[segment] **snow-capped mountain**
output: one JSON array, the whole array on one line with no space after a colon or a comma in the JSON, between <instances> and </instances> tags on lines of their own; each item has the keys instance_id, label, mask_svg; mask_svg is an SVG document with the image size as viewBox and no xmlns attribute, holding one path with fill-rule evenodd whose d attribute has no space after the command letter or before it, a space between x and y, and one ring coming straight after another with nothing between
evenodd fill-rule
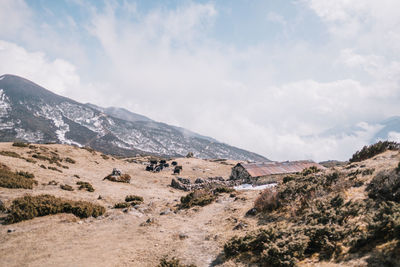
<instances>
[{"instance_id":1,"label":"snow-capped mountain","mask_svg":"<svg viewBox=\"0 0 400 267\"><path fill-rule=\"evenodd\" d=\"M2 75L0 79L0 141L8 141L21 140L29 142L42 143L54 142L82 146L89 146L105 153L127 156L139 154L151 154L163 156L184 156L189 152L193 152L196 157L207 158L226 158L240 160L267 161L267 159L260 155L219 142L209 137L205 137L185 129L154 121L146 117L121 108L104 108L89 104L83 104L62 96L57 95L30 81L14 75Z\"/></svg>"}]
</instances>

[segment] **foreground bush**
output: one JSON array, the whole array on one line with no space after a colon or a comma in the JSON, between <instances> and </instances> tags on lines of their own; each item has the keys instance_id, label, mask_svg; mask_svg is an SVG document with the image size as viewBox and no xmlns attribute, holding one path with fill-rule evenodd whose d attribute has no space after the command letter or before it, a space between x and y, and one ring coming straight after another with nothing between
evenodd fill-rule
<instances>
[{"instance_id":1,"label":"foreground bush","mask_svg":"<svg viewBox=\"0 0 400 267\"><path fill-rule=\"evenodd\" d=\"M397 168L393 170L385 170L378 172L367 187L367 191L369 192L369 197L376 199L390 200L393 201L400 202L400 173L397 172Z\"/></svg>"},{"instance_id":2,"label":"foreground bush","mask_svg":"<svg viewBox=\"0 0 400 267\"><path fill-rule=\"evenodd\" d=\"M361 150L356 152L349 161L352 162L357 162L365 160L373 157L388 150L397 150L400 148L400 144L399 144L395 142L387 141L381 142L383 141L379 141L378 143L368 146L364 146Z\"/></svg>"},{"instance_id":3,"label":"foreground bush","mask_svg":"<svg viewBox=\"0 0 400 267\"><path fill-rule=\"evenodd\" d=\"M11 188L15 188L32 189L34 185L38 184L36 180L32 179L34 176L33 174L26 172L17 172L15 173L6 168L2 168L1 170L0 168L0 187Z\"/></svg>"},{"instance_id":4,"label":"foreground bush","mask_svg":"<svg viewBox=\"0 0 400 267\"><path fill-rule=\"evenodd\" d=\"M278 197L278 193L277 191L273 189L268 188L263 191L259 197L255 200L254 207L258 212L266 212L275 210L280 206L280 202Z\"/></svg>"},{"instance_id":5,"label":"foreground bush","mask_svg":"<svg viewBox=\"0 0 400 267\"><path fill-rule=\"evenodd\" d=\"M101 216L105 211L105 207L85 201L74 201L56 197L49 195L40 195L36 196L26 195L26 196L15 199L8 210L9 214L6 218L6 223L10 223L9 224L31 219L37 217L60 213L71 213L80 218L87 218L91 216L96 217Z\"/></svg>"}]
</instances>

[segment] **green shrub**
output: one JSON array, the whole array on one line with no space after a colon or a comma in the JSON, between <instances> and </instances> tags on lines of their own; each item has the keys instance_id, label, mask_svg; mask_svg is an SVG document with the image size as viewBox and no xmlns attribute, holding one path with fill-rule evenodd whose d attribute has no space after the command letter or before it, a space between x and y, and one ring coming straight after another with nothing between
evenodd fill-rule
<instances>
[{"instance_id":1,"label":"green shrub","mask_svg":"<svg viewBox=\"0 0 400 267\"><path fill-rule=\"evenodd\" d=\"M11 188L15 188L32 189L34 185L38 184L36 180L32 179L34 175L26 172L18 172L14 173L7 169L3 168L4 169L0 169L0 187Z\"/></svg>"},{"instance_id":2,"label":"green shrub","mask_svg":"<svg viewBox=\"0 0 400 267\"><path fill-rule=\"evenodd\" d=\"M214 194L210 191L205 189L200 189L202 190L196 190L192 192L185 196L181 197L181 202L179 208L184 209L191 208L189 207L196 206L205 206L212 203L216 198Z\"/></svg>"},{"instance_id":3,"label":"green shrub","mask_svg":"<svg viewBox=\"0 0 400 267\"><path fill-rule=\"evenodd\" d=\"M87 182L78 181L76 184L79 185L79 188L77 189L82 190L86 190L90 192L94 192L95 190L91 184Z\"/></svg>"},{"instance_id":4,"label":"green shrub","mask_svg":"<svg viewBox=\"0 0 400 267\"><path fill-rule=\"evenodd\" d=\"M101 156L104 160L108 160L109 158L110 157L104 154L101 154Z\"/></svg>"},{"instance_id":5,"label":"green shrub","mask_svg":"<svg viewBox=\"0 0 400 267\"><path fill-rule=\"evenodd\" d=\"M8 215L6 218L6 223L14 223L35 218L36 217L60 213L71 213L80 218L86 218L92 216L97 217L105 213L105 208L99 205L84 201L74 201L56 197L49 195L41 195L35 196L28 195L15 199L8 210Z\"/></svg>"},{"instance_id":6,"label":"green shrub","mask_svg":"<svg viewBox=\"0 0 400 267\"><path fill-rule=\"evenodd\" d=\"M65 185L60 185L60 188L67 191L74 191L74 188L73 190L72 186L64 184Z\"/></svg>"},{"instance_id":7,"label":"green shrub","mask_svg":"<svg viewBox=\"0 0 400 267\"><path fill-rule=\"evenodd\" d=\"M41 164L40 167L44 169L48 169L47 168L45 165Z\"/></svg>"},{"instance_id":8,"label":"green shrub","mask_svg":"<svg viewBox=\"0 0 400 267\"><path fill-rule=\"evenodd\" d=\"M399 148L399 144L395 142L385 141L384 142L380 141L378 143L368 146L364 146L361 150L356 152L349 161L352 162L357 162L365 160L373 157L388 150L398 150Z\"/></svg>"},{"instance_id":9,"label":"green shrub","mask_svg":"<svg viewBox=\"0 0 400 267\"><path fill-rule=\"evenodd\" d=\"M28 147L29 145L29 144L22 142L15 142L11 145L17 147Z\"/></svg>"}]
</instances>

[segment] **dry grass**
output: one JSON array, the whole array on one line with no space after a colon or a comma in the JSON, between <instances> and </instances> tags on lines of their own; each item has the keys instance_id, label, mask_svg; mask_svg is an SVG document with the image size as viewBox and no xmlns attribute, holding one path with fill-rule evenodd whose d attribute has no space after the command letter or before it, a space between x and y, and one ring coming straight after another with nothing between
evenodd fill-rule
<instances>
[{"instance_id":1,"label":"dry grass","mask_svg":"<svg viewBox=\"0 0 400 267\"><path fill-rule=\"evenodd\" d=\"M34 176L33 174L26 172L17 172L15 173L6 168L2 168L1 170L0 168L0 187L11 188L15 188L32 189L34 185L38 184L36 180L32 179Z\"/></svg>"},{"instance_id":2,"label":"dry grass","mask_svg":"<svg viewBox=\"0 0 400 267\"><path fill-rule=\"evenodd\" d=\"M65 185L60 185L60 188L67 191L74 191L74 188L73 190L72 186L64 184Z\"/></svg>"},{"instance_id":3,"label":"dry grass","mask_svg":"<svg viewBox=\"0 0 400 267\"><path fill-rule=\"evenodd\" d=\"M90 192L94 192L95 190L91 184L87 182L78 181L76 184L79 185L79 188L77 189L82 190L86 190Z\"/></svg>"},{"instance_id":4,"label":"dry grass","mask_svg":"<svg viewBox=\"0 0 400 267\"><path fill-rule=\"evenodd\" d=\"M36 196L26 195L25 196L15 199L8 210L9 213L6 219L6 223L14 223L35 218L36 217L60 213L71 213L80 218L86 218L92 216L97 217L105 213L105 208L99 205L84 201L74 201L56 197L49 195L40 195Z\"/></svg>"}]
</instances>

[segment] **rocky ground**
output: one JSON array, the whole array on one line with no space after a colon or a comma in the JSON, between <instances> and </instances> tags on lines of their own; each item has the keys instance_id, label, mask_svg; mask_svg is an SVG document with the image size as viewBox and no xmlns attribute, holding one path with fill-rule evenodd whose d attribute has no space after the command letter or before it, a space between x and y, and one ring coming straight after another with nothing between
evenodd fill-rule
<instances>
[{"instance_id":1,"label":"rocky ground","mask_svg":"<svg viewBox=\"0 0 400 267\"><path fill-rule=\"evenodd\" d=\"M93 151L65 145L35 145L35 147L16 147L9 143L0 143L0 162L10 167L12 171L26 171L34 174L38 184L31 189L18 189L0 188L0 199L6 207L10 206L13 199L28 194L34 195L47 194L73 200L84 200L104 206L106 210L105 214L96 218L81 219L71 214L61 214L39 217L17 223L0 225L0 266L157 266L163 256L179 258L182 263L200 266L248 266L247 262L237 258L225 259L223 253L225 244L235 236L241 237L269 223L261 220L259 216L245 216L246 212L252 208L260 192L250 190L231 193L221 193L214 202L206 206L179 210L177 206L181 197L189 193L170 187L171 179L178 177L172 174L173 168L167 168L158 173L145 171L147 158L119 159ZM349 174L358 170L357 179L363 182L358 185L346 187L345 192L346 201L367 198L366 187L376 173L383 169L392 169L397 166L400 156L398 151L388 151L371 159L351 165L335 167L327 172L338 171ZM232 167L238 162L230 161L216 161L191 158L174 159L183 169L179 176L190 179L193 183L196 178L219 177L228 178ZM368 266L367 256L342 261L308 258L298 263L304 266ZM127 209L117 209L113 206L119 202L123 202L126 195L136 195L144 197L144 203ZM131 183L118 183L102 179L110 174L114 167L131 176ZM57 156L63 160L57 164L31 156L39 153L43 156ZM89 182L96 191L78 190L77 181ZM75 191L61 190L60 184L71 186ZM16 157L1 151L16 152L20 158ZM367 169L374 169L373 173L360 173ZM75 162L65 160L67 156ZM48 169L49 166L61 171Z\"/></svg>"}]
</instances>

